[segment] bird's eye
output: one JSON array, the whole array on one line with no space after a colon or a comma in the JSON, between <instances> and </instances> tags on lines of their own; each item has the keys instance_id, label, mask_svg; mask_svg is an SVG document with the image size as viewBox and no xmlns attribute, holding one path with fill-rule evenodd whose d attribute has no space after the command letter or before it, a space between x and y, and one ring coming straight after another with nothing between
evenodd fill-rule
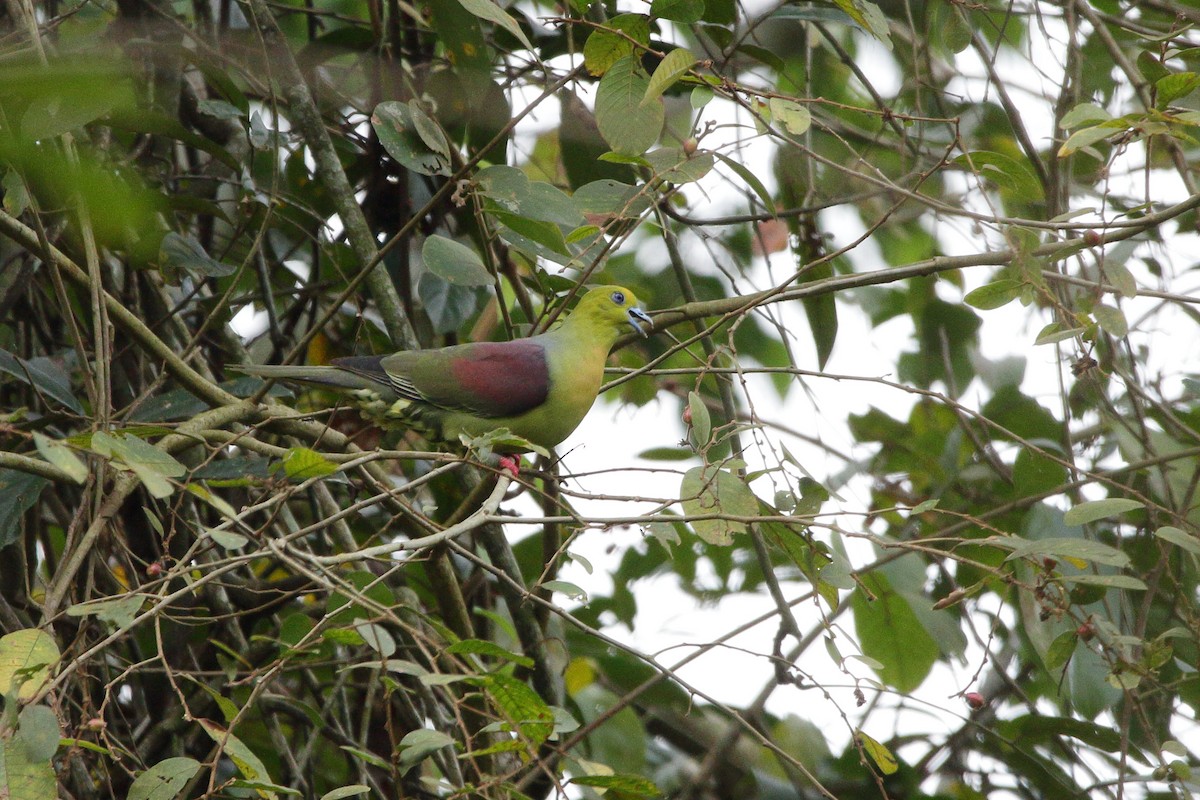
<instances>
[{"instance_id":1,"label":"bird's eye","mask_svg":"<svg viewBox=\"0 0 1200 800\"><path fill-rule=\"evenodd\" d=\"M624 293L619 291L612 292L611 299L618 305L624 305L626 299Z\"/></svg>"}]
</instances>

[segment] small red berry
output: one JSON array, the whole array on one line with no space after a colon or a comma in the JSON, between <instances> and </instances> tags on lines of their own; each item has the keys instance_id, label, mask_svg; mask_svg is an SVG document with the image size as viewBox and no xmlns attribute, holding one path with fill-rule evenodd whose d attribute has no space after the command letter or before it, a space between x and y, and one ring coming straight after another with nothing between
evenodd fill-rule
<instances>
[{"instance_id":1,"label":"small red berry","mask_svg":"<svg viewBox=\"0 0 1200 800\"><path fill-rule=\"evenodd\" d=\"M505 455L499 457L498 461L501 468L509 472L513 479L518 479L520 471L520 459L512 456Z\"/></svg>"},{"instance_id":2,"label":"small red berry","mask_svg":"<svg viewBox=\"0 0 1200 800\"><path fill-rule=\"evenodd\" d=\"M972 710L978 710L983 708L988 705L987 701L982 694L975 692L969 692L964 694L964 698Z\"/></svg>"}]
</instances>

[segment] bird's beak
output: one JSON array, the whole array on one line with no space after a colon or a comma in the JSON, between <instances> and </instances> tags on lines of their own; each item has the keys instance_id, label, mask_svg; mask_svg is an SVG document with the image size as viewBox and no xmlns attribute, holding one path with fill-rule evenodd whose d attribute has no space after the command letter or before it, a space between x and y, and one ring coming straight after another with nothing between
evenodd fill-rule
<instances>
[{"instance_id":1,"label":"bird's beak","mask_svg":"<svg viewBox=\"0 0 1200 800\"><path fill-rule=\"evenodd\" d=\"M647 331L642 327L641 323L645 323L646 326L653 327L653 321L647 313L636 307L630 307L627 312L629 324L640 334L644 337L648 336Z\"/></svg>"}]
</instances>

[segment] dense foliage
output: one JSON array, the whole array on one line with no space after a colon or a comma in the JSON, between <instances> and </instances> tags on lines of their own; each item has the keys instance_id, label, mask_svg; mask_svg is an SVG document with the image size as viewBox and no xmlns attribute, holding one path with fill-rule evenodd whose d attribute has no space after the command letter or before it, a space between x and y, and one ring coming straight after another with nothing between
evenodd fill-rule
<instances>
[{"instance_id":1,"label":"dense foliage","mask_svg":"<svg viewBox=\"0 0 1200 800\"><path fill-rule=\"evenodd\" d=\"M1200 400L1197 296L1200 12L1192 5L1101 0L1024 3L893 0L747 6L724 0L605 4L429 0L16 2L0 8L0 693L0 797L455 797L905 798L1190 796L1198 740ZM336 356L521 336L552 323L588 283L630 286L654 314L656 335L618 348L602 403L631 407L624 462L611 484L600 482L586 447L535 459L514 482L486 466L494 437L440 449L407 432L375 429L327 393L272 387L228 369L239 362L323 363ZM653 603L647 585L691 596L710 616L685 648L650 654L624 643ZM748 660L769 667L749 704L688 681L749 627L768 631ZM622 545L590 580L583 551L610 536ZM727 612L739 595L770 599L759 620Z\"/></svg>"}]
</instances>

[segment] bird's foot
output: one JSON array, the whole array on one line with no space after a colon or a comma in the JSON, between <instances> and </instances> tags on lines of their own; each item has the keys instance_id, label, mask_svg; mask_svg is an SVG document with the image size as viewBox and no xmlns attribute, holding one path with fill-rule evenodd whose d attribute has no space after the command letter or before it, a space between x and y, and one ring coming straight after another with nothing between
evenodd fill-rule
<instances>
[{"instance_id":1,"label":"bird's foot","mask_svg":"<svg viewBox=\"0 0 1200 800\"><path fill-rule=\"evenodd\" d=\"M515 479L519 477L520 465L520 461L519 457L505 455L501 455L498 459L499 466L511 473L512 477Z\"/></svg>"}]
</instances>

